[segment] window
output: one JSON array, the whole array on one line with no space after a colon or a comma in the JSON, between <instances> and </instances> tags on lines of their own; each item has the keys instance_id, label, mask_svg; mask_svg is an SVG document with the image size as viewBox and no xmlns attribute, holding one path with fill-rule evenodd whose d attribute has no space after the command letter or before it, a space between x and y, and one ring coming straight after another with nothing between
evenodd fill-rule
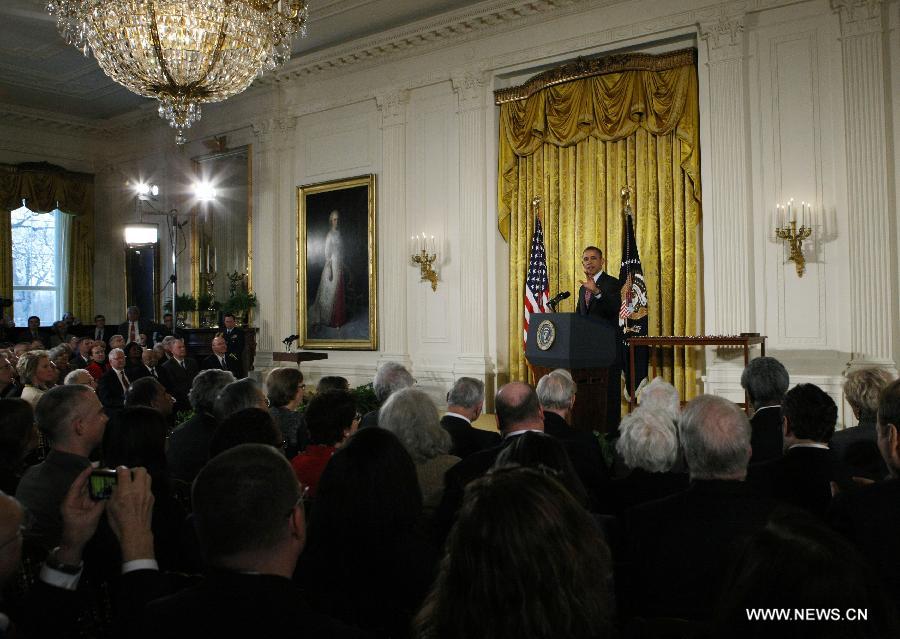
<instances>
[{"instance_id":1,"label":"window","mask_svg":"<svg viewBox=\"0 0 900 639\"><path fill-rule=\"evenodd\" d=\"M14 319L17 326L26 326L28 317L34 315L40 317L44 326L48 325L62 316L64 299L62 276L64 268L63 234L67 216L58 210L48 213L34 212L24 206L11 212Z\"/></svg>"}]
</instances>

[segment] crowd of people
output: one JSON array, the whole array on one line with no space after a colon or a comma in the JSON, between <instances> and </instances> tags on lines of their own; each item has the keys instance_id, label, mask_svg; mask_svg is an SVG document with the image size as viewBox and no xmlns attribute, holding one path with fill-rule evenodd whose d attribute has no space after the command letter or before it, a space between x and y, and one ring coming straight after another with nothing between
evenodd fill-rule
<instances>
[{"instance_id":1,"label":"crowd of people","mask_svg":"<svg viewBox=\"0 0 900 639\"><path fill-rule=\"evenodd\" d=\"M860 425L835 433L838 411L830 396L813 384L790 385L787 370L774 358L753 359L741 378L753 407L753 416L724 398L702 394L683 405L674 386L656 378L641 391L639 407L622 419L614 440L570 425L577 387L568 371L554 370L533 386L517 381L500 386L495 395L496 430L475 427L485 407L485 385L476 378L461 377L451 386L444 415L403 365L389 361L378 368L372 383L380 408L363 415L346 378L324 377L311 389L296 368L275 368L261 384L228 368L226 344L219 344L205 368L187 358L181 340L163 338L160 350L112 349L78 343L77 354L86 365L62 376L43 351L14 349L0 360L0 384L13 361L30 396L0 402L0 584L4 585L0 631L23 636L271 636L288 630L307 637L442 638L760 637L766 634L826 637L900 637L896 605L900 584L900 383L881 368L848 372L844 392ZM116 470L116 483L106 501L90 498L95 465ZM794 622L754 621L747 610L787 610ZM822 622L805 620L809 610L829 613ZM90 370L92 362L109 366L98 378ZM177 426L172 409L189 411Z\"/></svg>"}]
</instances>

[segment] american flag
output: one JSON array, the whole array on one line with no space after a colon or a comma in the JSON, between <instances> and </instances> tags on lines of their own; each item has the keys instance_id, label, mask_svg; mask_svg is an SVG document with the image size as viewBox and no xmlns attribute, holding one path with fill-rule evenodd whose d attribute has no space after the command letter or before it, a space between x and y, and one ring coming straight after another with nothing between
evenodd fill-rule
<instances>
[{"instance_id":1,"label":"american flag","mask_svg":"<svg viewBox=\"0 0 900 639\"><path fill-rule=\"evenodd\" d=\"M542 227L540 219L536 218L530 253L528 272L526 278L526 284L524 296L524 322L523 341L527 343L527 336L531 314L549 312L549 285Z\"/></svg>"}]
</instances>

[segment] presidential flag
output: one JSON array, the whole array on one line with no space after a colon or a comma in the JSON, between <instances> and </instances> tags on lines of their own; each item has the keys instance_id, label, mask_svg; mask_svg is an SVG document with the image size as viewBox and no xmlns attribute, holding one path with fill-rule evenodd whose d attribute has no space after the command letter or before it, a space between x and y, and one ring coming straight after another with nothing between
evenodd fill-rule
<instances>
[{"instance_id":1,"label":"presidential flag","mask_svg":"<svg viewBox=\"0 0 900 639\"><path fill-rule=\"evenodd\" d=\"M549 282L548 278L542 226L539 218L535 216L535 225L530 252L529 266L525 284L524 301L524 319L523 344L527 342L529 323L531 314L549 312Z\"/></svg>"},{"instance_id":2,"label":"presidential flag","mask_svg":"<svg viewBox=\"0 0 900 639\"><path fill-rule=\"evenodd\" d=\"M621 287L621 303L619 315L620 335L620 354L626 382L624 386L629 396L633 393L630 383L630 360L627 342L629 337L648 335L648 296L634 230L634 217L630 207L626 205L625 216L625 231L623 238L622 259L619 276ZM636 348L635 355L635 382L638 386L648 373L649 350L647 346Z\"/></svg>"}]
</instances>

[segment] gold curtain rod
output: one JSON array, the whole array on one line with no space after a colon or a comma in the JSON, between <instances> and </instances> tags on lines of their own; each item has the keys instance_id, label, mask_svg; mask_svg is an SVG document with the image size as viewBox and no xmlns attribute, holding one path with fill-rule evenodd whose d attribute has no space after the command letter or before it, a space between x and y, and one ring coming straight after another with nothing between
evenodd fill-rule
<instances>
[{"instance_id":1,"label":"gold curtain rod","mask_svg":"<svg viewBox=\"0 0 900 639\"><path fill-rule=\"evenodd\" d=\"M659 55L642 53L616 54L596 59L579 58L575 61L538 74L519 86L494 90L495 105L526 99L545 88L571 81L604 74L635 70L660 71L696 63L696 49L690 48Z\"/></svg>"}]
</instances>

